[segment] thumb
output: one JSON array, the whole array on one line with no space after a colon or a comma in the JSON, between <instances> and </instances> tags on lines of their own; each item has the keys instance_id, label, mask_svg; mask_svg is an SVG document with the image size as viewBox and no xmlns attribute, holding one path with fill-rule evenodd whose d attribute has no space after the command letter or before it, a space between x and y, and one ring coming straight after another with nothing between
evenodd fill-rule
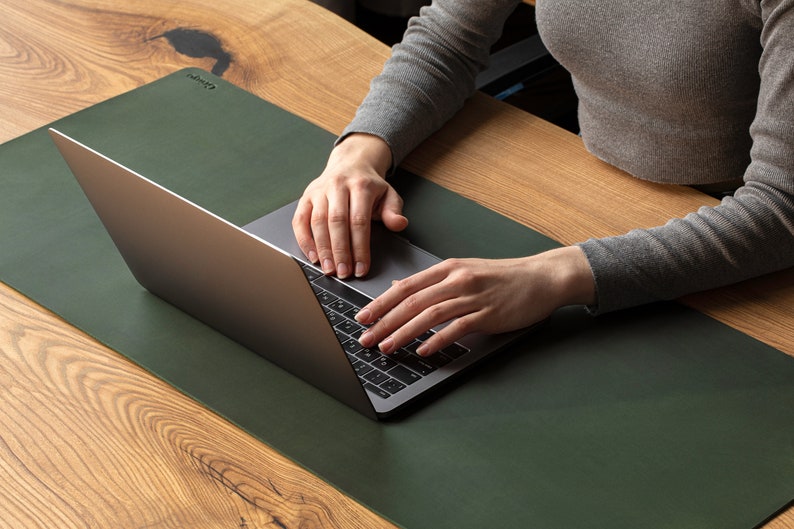
<instances>
[{"instance_id":1,"label":"thumb","mask_svg":"<svg viewBox=\"0 0 794 529\"><path fill-rule=\"evenodd\" d=\"M408 224L408 219L402 213L403 205L403 201L399 194L391 187L387 192L381 205L379 215L380 219L389 230L397 232L406 228Z\"/></svg>"}]
</instances>

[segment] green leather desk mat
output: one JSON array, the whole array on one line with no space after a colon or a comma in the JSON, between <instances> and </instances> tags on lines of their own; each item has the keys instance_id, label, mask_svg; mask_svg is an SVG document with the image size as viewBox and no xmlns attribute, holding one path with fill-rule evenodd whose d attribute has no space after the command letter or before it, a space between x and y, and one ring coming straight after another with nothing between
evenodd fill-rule
<instances>
[{"instance_id":1,"label":"green leather desk mat","mask_svg":"<svg viewBox=\"0 0 794 529\"><path fill-rule=\"evenodd\" d=\"M142 290L132 278L43 128L0 146L0 275L1 279L224 416L358 500L408 529L469 527L747 529L758 525L794 499L794 359L696 312L670 302L593 319L578 308L559 312L544 328L482 366L452 388L399 421L376 424ZM298 196L307 182L321 171L334 138L329 133L200 71L183 71L57 122L56 127L241 226ZM555 242L417 177L403 173L394 178L405 196L411 225L407 236L441 256L521 256L555 246ZM187 74L199 74L214 85L192 81Z\"/></svg>"}]
</instances>

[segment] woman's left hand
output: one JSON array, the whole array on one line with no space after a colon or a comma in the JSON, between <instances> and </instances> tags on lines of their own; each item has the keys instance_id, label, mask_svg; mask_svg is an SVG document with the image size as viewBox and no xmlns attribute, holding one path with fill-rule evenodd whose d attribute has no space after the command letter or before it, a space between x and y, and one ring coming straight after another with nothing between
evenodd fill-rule
<instances>
[{"instance_id":1,"label":"woman's left hand","mask_svg":"<svg viewBox=\"0 0 794 529\"><path fill-rule=\"evenodd\" d=\"M477 259L450 259L412 276L394 283L392 287L361 310L356 317L360 323L371 326L359 339L364 347L378 346L383 353L389 354L406 345L430 329L446 322L451 323L426 340L416 353L427 356L455 342L465 335L474 332L494 334L523 328L543 320L559 307L574 304L593 304L595 300L594 280L585 256L578 247L566 247L523 258L495 260Z\"/></svg>"}]
</instances>

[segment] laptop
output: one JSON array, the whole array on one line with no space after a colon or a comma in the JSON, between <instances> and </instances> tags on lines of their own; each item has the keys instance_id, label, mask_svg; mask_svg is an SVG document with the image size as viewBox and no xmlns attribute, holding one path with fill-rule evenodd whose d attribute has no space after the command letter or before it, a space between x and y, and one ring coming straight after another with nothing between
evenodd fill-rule
<instances>
[{"instance_id":1,"label":"laptop","mask_svg":"<svg viewBox=\"0 0 794 529\"><path fill-rule=\"evenodd\" d=\"M507 346L529 329L500 335L472 334L426 359L413 353L423 337L392 355L361 347L357 340L364 328L352 318L358 309L387 289L393 282L436 264L439 259L377 223L372 225L372 269L366 278L345 280L325 275L305 258L293 236L291 222L295 201L240 228L53 128L49 133L136 280L147 290L368 417L378 420L396 416L482 359Z\"/></svg>"}]
</instances>

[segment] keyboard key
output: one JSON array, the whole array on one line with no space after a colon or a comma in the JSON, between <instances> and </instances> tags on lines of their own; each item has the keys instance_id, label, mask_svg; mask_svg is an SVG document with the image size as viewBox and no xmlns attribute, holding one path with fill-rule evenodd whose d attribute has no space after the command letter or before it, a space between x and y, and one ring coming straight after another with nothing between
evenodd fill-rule
<instances>
[{"instance_id":1,"label":"keyboard key","mask_svg":"<svg viewBox=\"0 0 794 529\"><path fill-rule=\"evenodd\" d=\"M457 343L454 343L442 349L441 352L453 359L459 358L468 352L469 352L469 349Z\"/></svg>"},{"instance_id":2,"label":"keyboard key","mask_svg":"<svg viewBox=\"0 0 794 529\"><path fill-rule=\"evenodd\" d=\"M342 344L343 348L347 353L355 355L365 348L358 343L358 341L353 339L349 339Z\"/></svg>"},{"instance_id":3,"label":"keyboard key","mask_svg":"<svg viewBox=\"0 0 794 529\"><path fill-rule=\"evenodd\" d=\"M383 355L378 351L361 347L363 348L358 352L354 355L358 358L369 363L373 362L374 360Z\"/></svg>"},{"instance_id":4,"label":"keyboard key","mask_svg":"<svg viewBox=\"0 0 794 529\"><path fill-rule=\"evenodd\" d=\"M402 348L395 351L391 354L388 357L393 358L399 361L401 361L405 358L411 356L411 353L403 348Z\"/></svg>"},{"instance_id":5,"label":"keyboard key","mask_svg":"<svg viewBox=\"0 0 794 529\"><path fill-rule=\"evenodd\" d=\"M329 309L326 309L325 312L328 320L331 325L334 326L344 320L343 316Z\"/></svg>"},{"instance_id":6,"label":"keyboard key","mask_svg":"<svg viewBox=\"0 0 794 529\"><path fill-rule=\"evenodd\" d=\"M360 328L350 333L349 334L349 335L357 340L360 339L361 335L362 335L366 328L362 326L360 326Z\"/></svg>"},{"instance_id":7,"label":"keyboard key","mask_svg":"<svg viewBox=\"0 0 794 529\"><path fill-rule=\"evenodd\" d=\"M389 379L387 375L377 370L373 369L373 370L367 373L363 378L368 381L376 385L380 385Z\"/></svg>"},{"instance_id":8,"label":"keyboard key","mask_svg":"<svg viewBox=\"0 0 794 529\"><path fill-rule=\"evenodd\" d=\"M327 305L328 307L342 314L352 309L354 305L342 299L338 298Z\"/></svg>"},{"instance_id":9,"label":"keyboard key","mask_svg":"<svg viewBox=\"0 0 794 529\"><path fill-rule=\"evenodd\" d=\"M398 365L389 371L389 375L402 382L408 385L412 384L421 379L420 375L416 374L405 367L401 365Z\"/></svg>"},{"instance_id":10,"label":"keyboard key","mask_svg":"<svg viewBox=\"0 0 794 529\"><path fill-rule=\"evenodd\" d=\"M407 350L416 356L418 347L421 346L422 342L417 340L416 340L403 347Z\"/></svg>"},{"instance_id":11,"label":"keyboard key","mask_svg":"<svg viewBox=\"0 0 794 529\"><path fill-rule=\"evenodd\" d=\"M437 352L427 357L423 357L423 360L432 365L436 367L442 367L452 362L452 359L448 357L440 352Z\"/></svg>"},{"instance_id":12,"label":"keyboard key","mask_svg":"<svg viewBox=\"0 0 794 529\"><path fill-rule=\"evenodd\" d=\"M363 384L365 389L382 398L385 399L389 398L391 394L387 391L367 382Z\"/></svg>"},{"instance_id":13,"label":"keyboard key","mask_svg":"<svg viewBox=\"0 0 794 529\"><path fill-rule=\"evenodd\" d=\"M335 327L346 334L353 336L358 330L359 334L364 328L359 324L346 318L335 326Z\"/></svg>"},{"instance_id":14,"label":"keyboard key","mask_svg":"<svg viewBox=\"0 0 794 529\"><path fill-rule=\"evenodd\" d=\"M423 342L433 336L434 332L435 331L430 330L417 337L418 341Z\"/></svg>"},{"instance_id":15,"label":"keyboard key","mask_svg":"<svg viewBox=\"0 0 794 529\"><path fill-rule=\"evenodd\" d=\"M362 361L357 361L352 364L355 371L358 375L360 377L368 373L374 369L368 364Z\"/></svg>"},{"instance_id":16,"label":"keyboard key","mask_svg":"<svg viewBox=\"0 0 794 529\"><path fill-rule=\"evenodd\" d=\"M417 373L423 376L425 376L432 372L436 370L436 367L430 364L424 360L419 358L413 355L408 355L400 360L401 363Z\"/></svg>"},{"instance_id":17,"label":"keyboard key","mask_svg":"<svg viewBox=\"0 0 794 529\"><path fill-rule=\"evenodd\" d=\"M387 356L381 354L375 361L371 362L373 366L382 371L387 372L399 364L395 361Z\"/></svg>"},{"instance_id":18,"label":"keyboard key","mask_svg":"<svg viewBox=\"0 0 794 529\"><path fill-rule=\"evenodd\" d=\"M380 383L380 387L392 394L395 394L405 388L407 386L392 378L391 378L381 384Z\"/></svg>"},{"instance_id":19,"label":"keyboard key","mask_svg":"<svg viewBox=\"0 0 794 529\"><path fill-rule=\"evenodd\" d=\"M324 290L319 291L321 292L316 292L317 297L320 301L322 305L329 305L338 299L338 298L329 292Z\"/></svg>"}]
</instances>

